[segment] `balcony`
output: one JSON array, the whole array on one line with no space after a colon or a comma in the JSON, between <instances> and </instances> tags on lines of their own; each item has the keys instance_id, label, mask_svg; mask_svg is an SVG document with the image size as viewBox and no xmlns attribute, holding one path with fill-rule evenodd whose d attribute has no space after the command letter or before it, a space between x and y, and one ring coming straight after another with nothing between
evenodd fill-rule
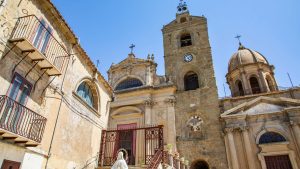
<instances>
[{"instance_id":1,"label":"balcony","mask_svg":"<svg viewBox=\"0 0 300 169\"><path fill-rule=\"evenodd\" d=\"M56 40L52 34L53 30L43 19L39 19L34 15L28 15L30 16L20 17L17 21L11 37L9 40L9 42L14 44L14 47L18 47L22 50L22 54L25 54L25 57L29 57L35 65L37 65L43 70L50 76L57 76L62 74L65 63L69 55L64 46Z\"/></svg>"},{"instance_id":2,"label":"balcony","mask_svg":"<svg viewBox=\"0 0 300 169\"><path fill-rule=\"evenodd\" d=\"M35 147L41 142L47 119L40 115L20 104L6 96L0 96L0 138L19 145L29 147Z\"/></svg>"}]
</instances>

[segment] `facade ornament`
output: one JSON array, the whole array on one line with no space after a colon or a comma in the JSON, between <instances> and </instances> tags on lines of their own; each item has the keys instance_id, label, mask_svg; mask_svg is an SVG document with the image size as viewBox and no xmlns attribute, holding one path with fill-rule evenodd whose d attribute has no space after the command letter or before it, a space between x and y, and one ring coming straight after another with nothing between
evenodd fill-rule
<instances>
[{"instance_id":1,"label":"facade ornament","mask_svg":"<svg viewBox=\"0 0 300 169\"><path fill-rule=\"evenodd\" d=\"M225 135L226 134L231 133L234 131L234 127L226 127L224 130Z\"/></svg>"},{"instance_id":2,"label":"facade ornament","mask_svg":"<svg viewBox=\"0 0 300 169\"><path fill-rule=\"evenodd\" d=\"M148 99L144 101L145 106L147 107L151 107L156 103L150 98L148 98Z\"/></svg>"},{"instance_id":3,"label":"facade ornament","mask_svg":"<svg viewBox=\"0 0 300 169\"><path fill-rule=\"evenodd\" d=\"M241 131L245 131L249 130L249 126L240 126L239 129Z\"/></svg>"},{"instance_id":4,"label":"facade ornament","mask_svg":"<svg viewBox=\"0 0 300 169\"><path fill-rule=\"evenodd\" d=\"M294 126L299 125L299 122L292 121L288 122L290 123L290 126Z\"/></svg>"},{"instance_id":5,"label":"facade ornament","mask_svg":"<svg viewBox=\"0 0 300 169\"><path fill-rule=\"evenodd\" d=\"M195 131L200 131L203 123L204 123L204 122L200 116L194 115L196 116L193 116L189 119L187 124L191 129L192 131L197 132Z\"/></svg>"},{"instance_id":6,"label":"facade ornament","mask_svg":"<svg viewBox=\"0 0 300 169\"><path fill-rule=\"evenodd\" d=\"M173 106L175 106L176 102L176 99L174 98L167 98L165 101L165 103L170 104Z\"/></svg>"}]
</instances>

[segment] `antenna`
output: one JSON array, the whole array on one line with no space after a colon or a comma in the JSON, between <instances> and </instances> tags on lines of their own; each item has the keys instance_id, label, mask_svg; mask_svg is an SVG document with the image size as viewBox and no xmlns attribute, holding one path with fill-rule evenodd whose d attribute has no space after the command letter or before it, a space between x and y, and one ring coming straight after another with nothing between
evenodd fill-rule
<instances>
[{"instance_id":1,"label":"antenna","mask_svg":"<svg viewBox=\"0 0 300 169\"><path fill-rule=\"evenodd\" d=\"M99 64L100 62L98 58L96 61L97 68L99 68Z\"/></svg>"},{"instance_id":2,"label":"antenna","mask_svg":"<svg viewBox=\"0 0 300 169\"><path fill-rule=\"evenodd\" d=\"M289 73L287 73L289 79L292 87L293 89L294 87L291 77Z\"/></svg>"},{"instance_id":3,"label":"antenna","mask_svg":"<svg viewBox=\"0 0 300 169\"><path fill-rule=\"evenodd\" d=\"M223 88L225 96L226 98L227 96L225 88L225 84L223 82Z\"/></svg>"}]
</instances>

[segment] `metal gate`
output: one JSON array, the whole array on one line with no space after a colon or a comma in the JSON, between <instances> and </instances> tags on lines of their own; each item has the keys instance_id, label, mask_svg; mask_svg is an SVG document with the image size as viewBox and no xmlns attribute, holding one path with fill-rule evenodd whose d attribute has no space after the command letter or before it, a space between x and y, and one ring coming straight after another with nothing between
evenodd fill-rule
<instances>
[{"instance_id":1,"label":"metal gate","mask_svg":"<svg viewBox=\"0 0 300 169\"><path fill-rule=\"evenodd\" d=\"M100 150L99 157L99 166L112 166L116 160L117 153L120 151L124 151L125 160L132 165L135 165L136 163L141 164L148 165L151 161L157 150L163 151L163 127L161 124L160 126L142 127L129 128L125 129L107 130L103 130L102 135ZM135 151L130 153L126 151L126 147L120 147L123 145L120 141L124 140L123 135L129 132L134 133L135 137L136 146L129 151ZM133 157L135 159L129 159ZM134 140L131 141L134 142Z\"/></svg>"}]
</instances>

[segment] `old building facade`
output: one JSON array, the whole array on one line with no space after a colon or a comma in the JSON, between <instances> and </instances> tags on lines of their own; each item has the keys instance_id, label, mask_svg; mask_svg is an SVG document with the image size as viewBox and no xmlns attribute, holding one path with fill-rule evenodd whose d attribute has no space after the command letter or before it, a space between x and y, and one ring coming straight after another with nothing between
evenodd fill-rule
<instances>
[{"instance_id":1,"label":"old building facade","mask_svg":"<svg viewBox=\"0 0 300 169\"><path fill-rule=\"evenodd\" d=\"M106 128L109 110L109 103L111 99L111 90L109 85L98 71L84 51L80 46L76 37L51 2L47 0L37 0L7 1L1 1L0 14L1 31L0 60L0 150L0 168L5 169L39 169L43 168L54 169L67 169L82 168L90 161L94 162L86 168L94 168L99 151L102 128Z\"/></svg>"}]
</instances>

